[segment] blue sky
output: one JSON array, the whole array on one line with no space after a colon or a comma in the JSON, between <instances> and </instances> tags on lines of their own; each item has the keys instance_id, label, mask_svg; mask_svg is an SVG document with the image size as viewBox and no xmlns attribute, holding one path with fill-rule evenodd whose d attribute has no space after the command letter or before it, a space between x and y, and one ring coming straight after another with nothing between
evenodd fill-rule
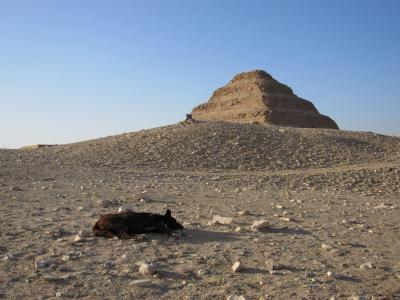
<instances>
[{"instance_id":1,"label":"blue sky","mask_svg":"<svg viewBox=\"0 0 400 300\"><path fill-rule=\"evenodd\" d=\"M281 0L259 1L219 0L183 1L172 0L126 1L55 0L41 1L0 0L0 144L8 148L37 143L65 143L165 125L179 121L196 105L206 101L215 89L225 84L237 73L254 69L264 69L278 80L288 85L301 97L312 101L320 112L334 118L342 129L369 131L400 136L400 1L380 0L373 1L363 0Z\"/></svg>"}]
</instances>

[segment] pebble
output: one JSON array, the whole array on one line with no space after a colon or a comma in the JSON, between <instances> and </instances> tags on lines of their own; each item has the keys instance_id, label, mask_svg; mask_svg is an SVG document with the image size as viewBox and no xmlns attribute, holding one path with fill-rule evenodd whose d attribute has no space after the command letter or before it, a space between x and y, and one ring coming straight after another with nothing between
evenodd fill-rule
<instances>
[{"instance_id":1,"label":"pebble","mask_svg":"<svg viewBox=\"0 0 400 300\"><path fill-rule=\"evenodd\" d=\"M229 217L222 217L218 215L214 215L213 218L214 219L207 224L212 225L219 224L226 225L231 224L233 220L233 218Z\"/></svg>"},{"instance_id":2,"label":"pebble","mask_svg":"<svg viewBox=\"0 0 400 300\"><path fill-rule=\"evenodd\" d=\"M368 263L364 263L360 265L360 268L363 269L372 269L374 267L372 263L370 262L366 262Z\"/></svg>"},{"instance_id":3,"label":"pebble","mask_svg":"<svg viewBox=\"0 0 400 300\"><path fill-rule=\"evenodd\" d=\"M268 227L268 222L265 220L258 220L254 222L251 227L251 230L256 231L258 231L264 229Z\"/></svg>"},{"instance_id":4,"label":"pebble","mask_svg":"<svg viewBox=\"0 0 400 300\"><path fill-rule=\"evenodd\" d=\"M326 276L328 279L332 279L335 278L334 273L332 271L328 271L326 274Z\"/></svg>"},{"instance_id":5,"label":"pebble","mask_svg":"<svg viewBox=\"0 0 400 300\"><path fill-rule=\"evenodd\" d=\"M79 230L78 235L83 238L88 237L91 235L91 232L88 230L85 229L80 231Z\"/></svg>"},{"instance_id":6,"label":"pebble","mask_svg":"<svg viewBox=\"0 0 400 300\"><path fill-rule=\"evenodd\" d=\"M270 271L272 271L276 269L276 265L272 259L269 259L265 261L265 265L267 270Z\"/></svg>"},{"instance_id":7,"label":"pebble","mask_svg":"<svg viewBox=\"0 0 400 300\"><path fill-rule=\"evenodd\" d=\"M37 269L43 269L48 267L49 265L49 263L47 261L43 260L36 260L34 264L36 270Z\"/></svg>"},{"instance_id":8,"label":"pebble","mask_svg":"<svg viewBox=\"0 0 400 300\"><path fill-rule=\"evenodd\" d=\"M232 271L235 273L236 272L240 272L243 268L243 267L240 261L236 261L233 265L232 267Z\"/></svg>"},{"instance_id":9,"label":"pebble","mask_svg":"<svg viewBox=\"0 0 400 300\"><path fill-rule=\"evenodd\" d=\"M78 236L77 234L74 238L74 241L77 242L83 241L82 237L78 234Z\"/></svg>"},{"instance_id":10,"label":"pebble","mask_svg":"<svg viewBox=\"0 0 400 300\"><path fill-rule=\"evenodd\" d=\"M152 281L148 279L137 279L139 280L135 280L131 281L129 285L133 286L131 285L142 287L148 287L152 285Z\"/></svg>"},{"instance_id":11,"label":"pebble","mask_svg":"<svg viewBox=\"0 0 400 300\"><path fill-rule=\"evenodd\" d=\"M118 210L118 213L127 212L132 211L130 212L134 212L135 210L133 205L122 205L124 206L120 206Z\"/></svg>"},{"instance_id":12,"label":"pebble","mask_svg":"<svg viewBox=\"0 0 400 300\"><path fill-rule=\"evenodd\" d=\"M56 297L61 297L62 295L62 293L60 292L56 292Z\"/></svg>"},{"instance_id":13,"label":"pebble","mask_svg":"<svg viewBox=\"0 0 400 300\"><path fill-rule=\"evenodd\" d=\"M242 295L236 296L238 295L231 295L227 297L227 300L246 300L246 298Z\"/></svg>"},{"instance_id":14,"label":"pebble","mask_svg":"<svg viewBox=\"0 0 400 300\"><path fill-rule=\"evenodd\" d=\"M201 270L197 271L197 275L201 276L210 274L210 271L207 269L199 269Z\"/></svg>"},{"instance_id":15,"label":"pebble","mask_svg":"<svg viewBox=\"0 0 400 300\"><path fill-rule=\"evenodd\" d=\"M81 206L76 209L78 211L83 211L85 209Z\"/></svg>"},{"instance_id":16,"label":"pebble","mask_svg":"<svg viewBox=\"0 0 400 300\"><path fill-rule=\"evenodd\" d=\"M249 210L241 210L243 211L239 211L238 214L238 215L242 216L246 216L250 214Z\"/></svg>"},{"instance_id":17,"label":"pebble","mask_svg":"<svg viewBox=\"0 0 400 300\"><path fill-rule=\"evenodd\" d=\"M139 267L139 273L143 275L154 275L156 273L156 269L154 265L151 263L141 263Z\"/></svg>"},{"instance_id":18,"label":"pebble","mask_svg":"<svg viewBox=\"0 0 400 300\"><path fill-rule=\"evenodd\" d=\"M321 247L321 249L327 251L331 251L333 249L332 246L326 244L322 244Z\"/></svg>"},{"instance_id":19,"label":"pebble","mask_svg":"<svg viewBox=\"0 0 400 300\"><path fill-rule=\"evenodd\" d=\"M1 259L4 261L14 261L16 260L16 256L12 254L8 254L6 255Z\"/></svg>"},{"instance_id":20,"label":"pebble","mask_svg":"<svg viewBox=\"0 0 400 300\"><path fill-rule=\"evenodd\" d=\"M62 255L61 258L62 261L66 262L70 260L70 256L68 255Z\"/></svg>"}]
</instances>

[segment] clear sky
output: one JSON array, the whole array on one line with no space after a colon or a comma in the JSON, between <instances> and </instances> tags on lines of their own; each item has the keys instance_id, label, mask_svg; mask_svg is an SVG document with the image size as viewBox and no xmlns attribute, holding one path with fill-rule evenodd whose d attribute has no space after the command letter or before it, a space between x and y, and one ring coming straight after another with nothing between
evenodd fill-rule
<instances>
[{"instance_id":1,"label":"clear sky","mask_svg":"<svg viewBox=\"0 0 400 300\"><path fill-rule=\"evenodd\" d=\"M254 69L264 69L278 80L288 85L301 97L312 101L320 112L331 116L342 129L369 131L394 135L400 135L400 0L378 0L267 0L261 1L241 0L144 0L140 1L100 0L34 0L0 0L0 147L12 148L35 143L65 143L165 125L179 121L196 105L206 101L215 89L225 84L237 73Z\"/></svg>"}]
</instances>

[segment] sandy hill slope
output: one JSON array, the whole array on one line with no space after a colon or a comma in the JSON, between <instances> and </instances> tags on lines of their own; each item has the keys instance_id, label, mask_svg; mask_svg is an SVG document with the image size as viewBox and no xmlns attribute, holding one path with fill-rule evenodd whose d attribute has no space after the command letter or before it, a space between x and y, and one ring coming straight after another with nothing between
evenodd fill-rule
<instances>
[{"instance_id":1,"label":"sandy hill slope","mask_svg":"<svg viewBox=\"0 0 400 300\"><path fill-rule=\"evenodd\" d=\"M199 122L187 124L184 123L103 138L45 149L40 149L29 155L64 165L95 166L108 166L119 165L127 167L141 166L160 169L187 170L217 169L224 170L279 170L313 168L320 168L364 163L381 162L400 158L400 138L385 136L372 133L343 131L324 129L311 129L282 127L267 125L226 123L222 122Z\"/></svg>"},{"instance_id":2,"label":"sandy hill slope","mask_svg":"<svg viewBox=\"0 0 400 300\"><path fill-rule=\"evenodd\" d=\"M400 299L400 240L399 236L400 184L400 138L361 132L352 132L329 129L304 129L251 124L187 122L178 124L71 144L30 150L0 150L0 298L13 299L167 299L233 299L233 294L247 299ZM89 231L100 215L116 211L123 205L132 206L138 211L164 213L168 207L186 230L172 235L148 234L126 240L96 237ZM141 273L139 266L143 261L154 265L156 275ZM213 224L216 215L229 218L228 225ZM257 231L251 225L258 221L267 221L268 227ZM233 273L232 266L239 261L244 268Z\"/></svg>"}]
</instances>

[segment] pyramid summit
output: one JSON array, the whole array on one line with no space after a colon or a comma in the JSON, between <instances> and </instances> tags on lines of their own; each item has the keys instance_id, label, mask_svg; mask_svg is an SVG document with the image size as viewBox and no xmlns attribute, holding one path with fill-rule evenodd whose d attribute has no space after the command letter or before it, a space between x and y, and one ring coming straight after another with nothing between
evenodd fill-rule
<instances>
[{"instance_id":1,"label":"pyramid summit","mask_svg":"<svg viewBox=\"0 0 400 300\"><path fill-rule=\"evenodd\" d=\"M338 129L337 123L327 116L320 114L312 102L301 98L295 95L291 88L277 81L269 74L262 70L253 70L255 71L245 72L235 75L231 81L226 85L216 90L212 95L208 102L202 104L196 107L192 111L193 119L207 121L221 121L237 123L249 123L270 124L282 126L310 128L323 128Z\"/></svg>"}]
</instances>

